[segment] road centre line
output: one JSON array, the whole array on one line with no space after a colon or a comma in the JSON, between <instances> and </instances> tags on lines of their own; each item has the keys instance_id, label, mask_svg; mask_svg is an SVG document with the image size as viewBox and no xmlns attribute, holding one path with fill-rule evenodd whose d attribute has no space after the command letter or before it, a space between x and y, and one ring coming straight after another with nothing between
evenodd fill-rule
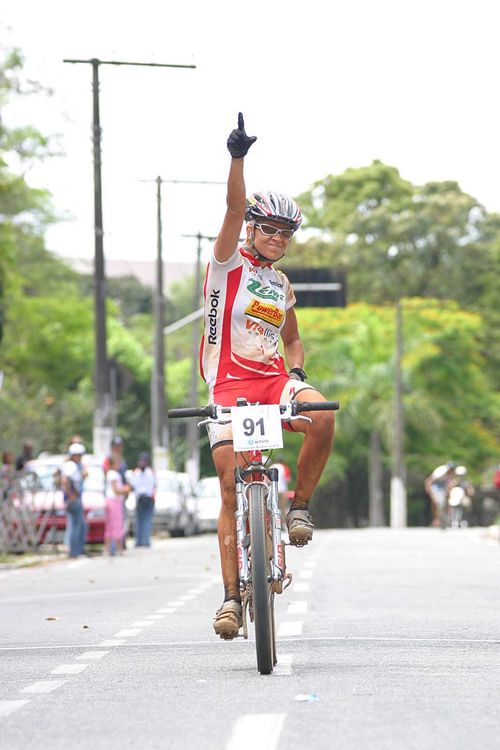
<instances>
[{"instance_id":1,"label":"road centre line","mask_svg":"<svg viewBox=\"0 0 500 750\"><path fill-rule=\"evenodd\" d=\"M301 621L293 621L289 622L282 622L279 626L277 635L279 636L277 637L286 636L301 635L302 633L304 623Z\"/></svg>"},{"instance_id":2,"label":"road centre line","mask_svg":"<svg viewBox=\"0 0 500 750\"><path fill-rule=\"evenodd\" d=\"M183 606L186 602L183 600L177 599L179 600L171 601L169 604L169 606L174 607L178 607Z\"/></svg>"},{"instance_id":3,"label":"road centre line","mask_svg":"<svg viewBox=\"0 0 500 750\"><path fill-rule=\"evenodd\" d=\"M275 714L247 714L239 717L233 726L229 739L225 746L226 750L255 750L255 747L261 747L267 750L274 750L277 746L286 715L285 713L277 713Z\"/></svg>"},{"instance_id":4,"label":"road centre line","mask_svg":"<svg viewBox=\"0 0 500 750\"><path fill-rule=\"evenodd\" d=\"M98 646L109 647L116 646L120 646L124 645L127 641L120 639L107 639L96 645Z\"/></svg>"},{"instance_id":5,"label":"road centre line","mask_svg":"<svg viewBox=\"0 0 500 750\"><path fill-rule=\"evenodd\" d=\"M274 676L283 676L292 674L292 670L293 654L278 654L278 663L274 666L274 670L271 674Z\"/></svg>"},{"instance_id":6,"label":"road centre line","mask_svg":"<svg viewBox=\"0 0 500 750\"><path fill-rule=\"evenodd\" d=\"M293 592L302 593L309 592L311 587L310 583L306 582L296 582L298 583L293 583Z\"/></svg>"},{"instance_id":7,"label":"road centre line","mask_svg":"<svg viewBox=\"0 0 500 750\"><path fill-rule=\"evenodd\" d=\"M126 638L135 636L142 632L140 628L127 628L129 629L124 629L118 632L114 635L114 637L119 638Z\"/></svg>"},{"instance_id":8,"label":"road centre line","mask_svg":"<svg viewBox=\"0 0 500 750\"><path fill-rule=\"evenodd\" d=\"M30 702L29 698L24 700L4 700L0 701L0 718L9 715L26 704Z\"/></svg>"},{"instance_id":9,"label":"road centre line","mask_svg":"<svg viewBox=\"0 0 500 750\"><path fill-rule=\"evenodd\" d=\"M146 627L150 626L154 624L154 621L150 620L141 620L135 622L131 624L131 628L139 628Z\"/></svg>"},{"instance_id":10,"label":"road centre line","mask_svg":"<svg viewBox=\"0 0 500 750\"><path fill-rule=\"evenodd\" d=\"M307 601L303 600L293 600L287 604L287 614L293 615L304 614L307 612L308 605Z\"/></svg>"},{"instance_id":11,"label":"road centre line","mask_svg":"<svg viewBox=\"0 0 500 750\"><path fill-rule=\"evenodd\" d=\"M51 674L77 674L81 672L88 667L88 664L64 664L60 665L51 671Z\"/></svg>"},{"instance_id":12,"label":"road centre line","mask_svg":"<svg viewBox=\"0 0 500 750\"><path fill-rule=\"evenodd\" d=\"M156 621L154 620L160 620L164 618L164 613L160 614L153 614L147 615L145 619Z\"/></svg>"},{"instance_id":13,"label":"road centre line","mask_svg":"<svg viewBox=\"0 0 500 750\"><path fill-rule=\"evenodd\" d=\"M40 680L19 691L22 693L28 693L33 694L46 693L51 692L64 684L67 680Z\"/></svg>"},{"instance_id":14,"label":"road centre line","mask_svg":"<svg viewBox=\"0 0 500 750\"><path fill-rule=\"evenodd\" d=\"M157 610L158 613L167 614L173 614L176 610L176 608L166 607L165 607Z\"/></svg>"},{"instance_id":15,"label":"road centre line","mask_svg":"<svg viewBox=\"0 0 500 750\"><path fill-rule=\"evenodd\" d=\"M100 659L109 653L109 651L88 651L76 657L77 659L86 660L96 660Z\"/></svg>"},{"instance_id":16,"label":"road centre line","mask_svg":"<svg viewBox=\"0 0 500 750\"><path fill-rule=\"evenodd\" d=\"M301 579L309 579L313 577L313 571L310 569L304 569L300 571L299 570L298 577Z\"/></svg>"}]
</instances>

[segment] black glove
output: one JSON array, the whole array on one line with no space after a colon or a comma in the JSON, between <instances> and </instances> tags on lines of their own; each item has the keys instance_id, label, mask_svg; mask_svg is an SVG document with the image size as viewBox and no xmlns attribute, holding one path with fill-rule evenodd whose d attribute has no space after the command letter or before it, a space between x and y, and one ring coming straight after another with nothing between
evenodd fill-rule
<instances>
[{"instance_id":1,"label":"black glove","mask_svg":"<svg viewBox=\"0 0 500 750\"><path fill-rule=\"evenodd\" d=\"M238 115L238 128L232 131L227 141L227 147L230 153L233 158L241 158L245 156L251 146L257 139L255 136L249 137L245 131L243 114L240 112Z\"/></svg>"}]
</instances>

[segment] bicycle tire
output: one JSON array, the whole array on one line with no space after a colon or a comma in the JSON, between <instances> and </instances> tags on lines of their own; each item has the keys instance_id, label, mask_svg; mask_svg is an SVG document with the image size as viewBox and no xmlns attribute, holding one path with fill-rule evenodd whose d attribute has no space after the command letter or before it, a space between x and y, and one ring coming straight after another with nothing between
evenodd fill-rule
<instances>
[{"instance_id":1,"label":"bicycle tire","mask_svg":"<svg viewBox=\"0 0 500 750\"><path fill-rule=\"evenodd\" d=\"M269 581L270 569L269 558L267 549L266 508L264 489L260 484L251 484L249 488L249 514L251 557L252 596L254 613L257 662L258 671L262 674L270 674L273 669L275 659L273 617L272 609L273 601L271 587Z\"/></svg>"}]
</instances>

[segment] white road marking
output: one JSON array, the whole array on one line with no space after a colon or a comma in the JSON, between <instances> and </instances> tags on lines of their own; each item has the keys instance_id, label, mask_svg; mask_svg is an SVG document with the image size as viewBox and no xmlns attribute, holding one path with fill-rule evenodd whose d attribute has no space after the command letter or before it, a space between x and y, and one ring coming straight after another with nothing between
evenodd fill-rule
<instances>
[{"instance_id":1,"label":"white road marking","mask_svg":"<svg viewBox=\"0 0 500 750\"><path fill-rule=\"evenodd\" d=\"M179 607L184 605L185 603L185 601L179 599L179 600L172 601L168 603L169 606L174 607Z\"/></svg>"},{"instance_id":2,"label":"white road marking","mask_svg":"<svg viewBox=\"0 0 500 750\"><path fill-rule=\"evenodd\" d=\"M309 579L313 577L313 571L310 569L304 569L299 572L298 577L301 579Z\"/></svg>"},{"instance_id":3,"label":"white road marking","mask_svg":"<svg viewBox=\"0 0 500 750\"><path fill-rule=\"evenodd\" d=\"M302 593L309 592L311 587L309 582L298 582L297 583L293 583L293 592Z\"/></svg>"},{"instance_id":4,"label":"white road marking","mask_svg":"<svg viewBox=\"0 0 500 750\"><path fill-rule=\"evenodd\" d=\"M160 620L164 618L164 614L152 614L146 616L146 619L151 620Z\"/></svg>"},{"instance_id":5,"label":"white road marking","mask_svg":"<svg viewBox=\"0 0 500 750\"><path fill-rule=\"evenodd\" d=\"M278 654L278 662L275 666L271 675L276 676L292 675L292 670L293 654Z\"/></svg>"},{"instance_id":6,"label":"white road marking","mask_svg":"<svg viewBox=\"0 0 500 750\"><path fill-rule=\"evenodd\" d=\"M81 560L76 560L68 562L66 566L67 569L73 569L81 567L85 565L89 564L90 560L88 559L79 559Z\"/></svg>"},{"instance_id":7,"label":"white road marking","mask_svg":"<svg viewBox=\"0 0 500 750\"><path fill-rule=\"evenodd\" d=\"M150 626L154 623L150 620L140 620L142 621L137 621L131 624L132 629L133 628L140 628Z\"/></svg>"},{"instance_id":8,"label":"white road marking","mask_svg":"<svg viewBox=\"0 0 500 750\"><path fill-rule=\"evenodd\" d=\"M195 596L197 596L203 593L203 589L204 588L200 587L199 588L191 590L191 592L190 593ZM211 583L210 584L211 586Z\"/></svg>"},{"instance_id":9,"label":"white road marking","mask_svg":"<svg viewBox=\"0 0 500 750\"><path fill-rule=\"evenodd\" d=\"M141 628L131 628L127 629L124 629L118 632L113 636L116 638L125 638L132 637L137 635L141 632Z\"/></svg>"},{"instance_id":10,"label":"white road marking","mask_svg":"<svg viewBox=\"0 0 500 750\"><path fill-rule=\"evenodd\" d=\"M179 600L184 601L188 601L194 599L196 595L188 593L179 597Z\"/></svg>"},{"instance_id":11,"label":"white road marking","mask_svg":"<svg viewBox=\"0 0 500 750\"><path fill-rule=\"evenodd\" d=\"M166 607L165 608L161 608L155 611L158 613L165 614L170 614L174 612L176 608Z\"/></svg>"},{"instance_id":12,"label":"white road marking","mask_svg":"<svg viewBox=\"0 0 500 750\"><path fill-rule=\"evenodd\" d=\"M226 750L255 750L255 746L267 750L274 750L277 746L282 729L286 714L284 713L277 713L275 714L247 714L239 717L233 726L231 734L226 745Z\"/></svg>"},{"instance_id":13,"label":"white road marking","mask_svg":"<svg viewBox=\"0 0 500 750\"><path fill-rule=\"evenodd\" d=\"M308 606L307 601L299 600L289 602L287 609L287 614L293 615L304 614L306 613Z\"/></svg>"},{"instance_id":14,"label":"white road marking","mask_svg":"<svg viewBox=\"0 0 500 750\"><path fill-rule=\"evenodd\" d=\"M107 654L111 652L107 651L88 651L75 658L83 660L95 660L100 659Z\"/></svg>"},{"instance_id":15,"label":"white road marking","mask_svg":"<svg viewBox=\"0 0 500 750\"><path fill-rule=\"evenodd\" d=\"M66 682L66 680L42 680L37 682L36 682L20 691L22 693L32 693L30 694L46 693L50 692L58 688Z\"/></svg>"},{"instance_id":16,"label":"white road marking","mask_svg":"<svg viewBox=\"0 0 500 750\"><path fill-rule=\"evenodd\" d=\"M27 698L26 700L8 700L0 701L0 717L9 715L19 708L26 704L30 702Z\"/></svg>"},{"instance_id":17,"label":"white road marking","mask_svg":"<svg viewBox=\"0 0 500 750\"><path fill-rule=\"evenodd\" d=\"M61 665L50 671L53 674L76 674L81 672L87 668L88 664L65 664Z\"/></svg>"},{"instance_id":18,"label":"white road marking","mask_svg":"<svg viewBox=\"0 0 500 750\"><path fill-rule=\"evenodd\" d=\"M279 627L278 632L278 636L291 636L298 635L302 634L303 626L304 623L301 621L292 621L290 622L282 622Z\"/></svg>"},{"instance_id":19,"label":"white road marking","mask_svg":"<svg viewBox=\"0 0 500 750\"><path fill-rule=\"evenodd\" d=\"M311 569L315 567L316 565L316 561L312 560L306 560L303 564L303 568L306 569Z\"/></svg>"},{"instance_id":20,"label":"white road marking","mask_svg":"<svg viewBox=\"0 0 500 750\"><path fill-rule=\"evenodd\" d=\"M119 646L123 645L126 641L125 640L117 639L110 639L102 641L102 642L96 645L106 647L116 646Z\"/></svg>"}]
</instances>

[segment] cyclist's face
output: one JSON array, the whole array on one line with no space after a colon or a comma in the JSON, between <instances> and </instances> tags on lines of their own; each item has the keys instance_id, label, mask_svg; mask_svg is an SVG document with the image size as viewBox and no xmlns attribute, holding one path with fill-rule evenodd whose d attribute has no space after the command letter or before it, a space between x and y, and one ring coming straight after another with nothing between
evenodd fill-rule
<instances>
[{"instance_id":1,"label":"cyclist's face","mask_svg":"<svg viewBox=\"0 0 500 750\"><path fill-rule=\"evenodd\" d=\"M274 227L275 229L289 231L290 227L280 222L269 219L257 223L253 226L254 234L254 247L265 256L271 259L278 259L286 252L291 238L284 237L279 231L274 234L269 233L273 231L269 227ZM251 233L252 227L248 226L247 233ZM261 229L259 225L265 225Z\"/></svg>"}]
</instances>

